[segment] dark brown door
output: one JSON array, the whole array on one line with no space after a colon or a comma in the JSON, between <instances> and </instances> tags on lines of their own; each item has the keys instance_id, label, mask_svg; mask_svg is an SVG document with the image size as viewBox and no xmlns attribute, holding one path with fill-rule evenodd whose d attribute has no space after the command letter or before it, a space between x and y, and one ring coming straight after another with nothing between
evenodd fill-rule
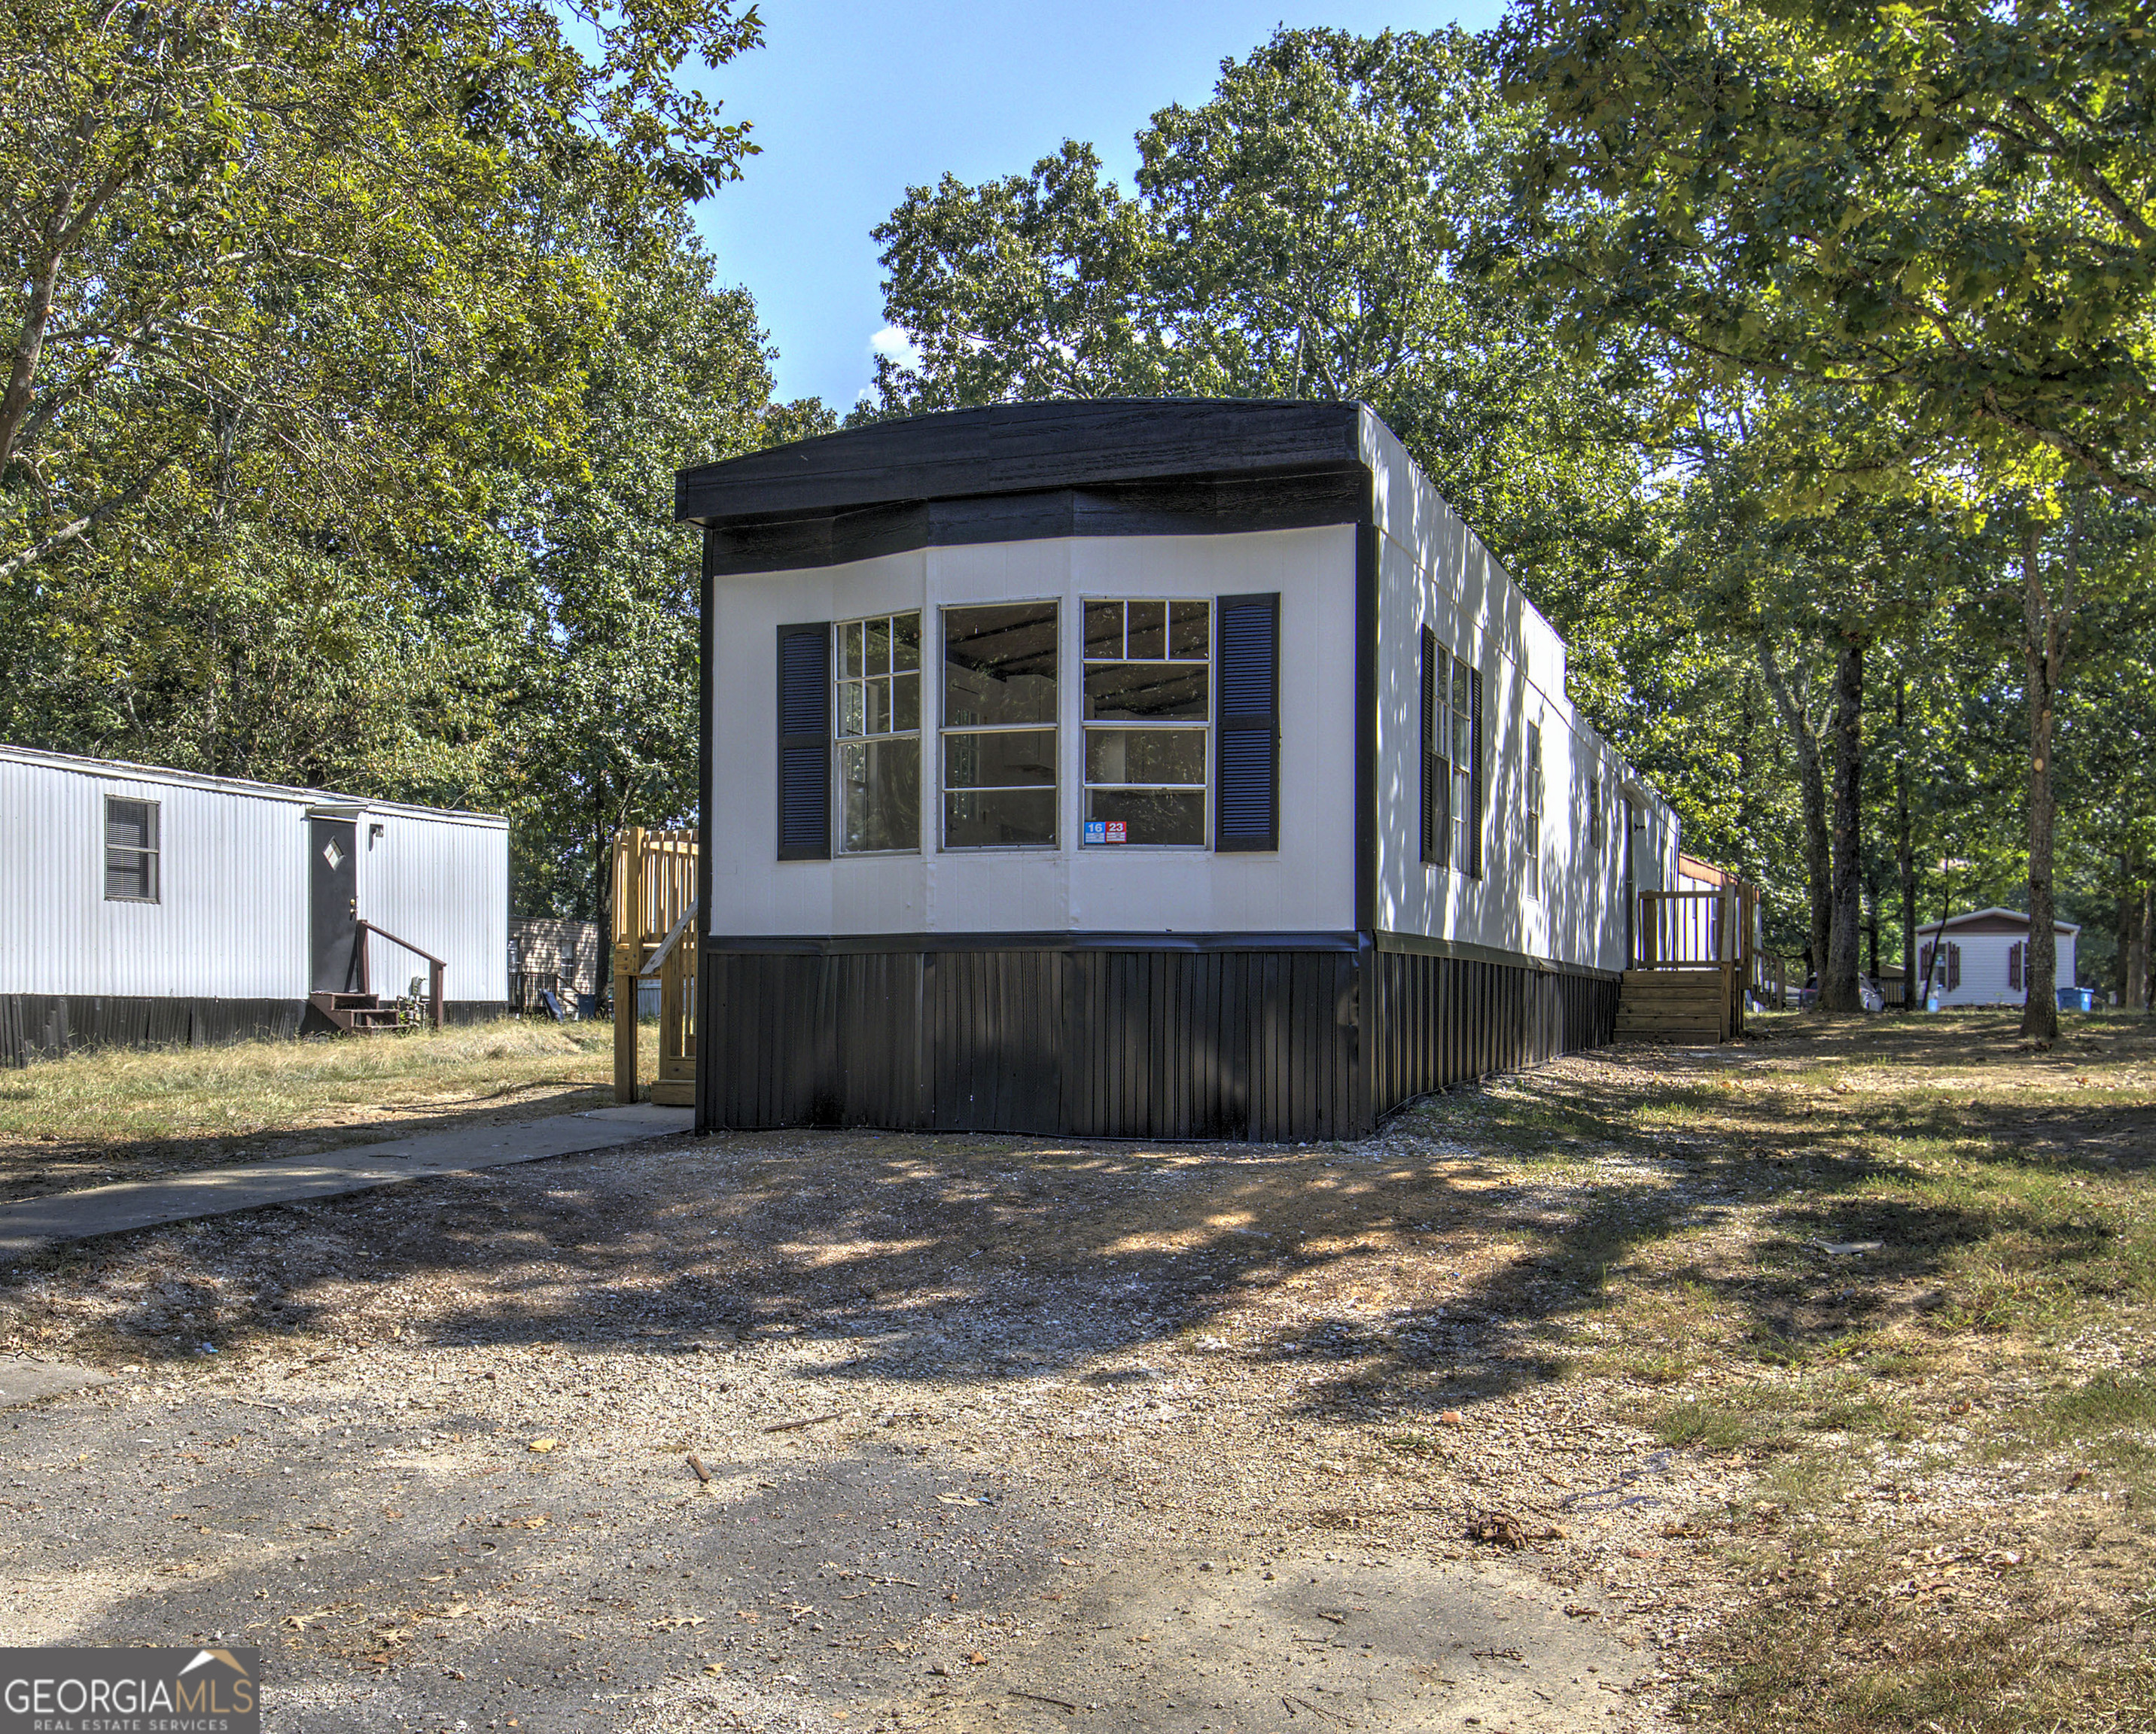
<instances>
[{"instance_id":1,"label":"dark brown door","mask_svg":"<svg viewBox=\"0 0 2156 1734\"><path fill-rule=\"evenodd\" d=\"M338 993L358 990L356 821L314 818L310 819L311 886L311 992Z\"/></svg>"}]
</instances>

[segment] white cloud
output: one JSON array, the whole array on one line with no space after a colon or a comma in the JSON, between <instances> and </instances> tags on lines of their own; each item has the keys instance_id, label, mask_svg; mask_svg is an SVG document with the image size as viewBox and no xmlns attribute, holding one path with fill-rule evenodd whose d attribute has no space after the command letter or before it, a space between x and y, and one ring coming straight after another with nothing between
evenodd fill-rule
<instances>
[{"instance_id":1,"label":"white cloud","mask_svg":"<svg viewBox=\"0 0 2156 1734\"><path fill-rule=\"evenodd\" d=\"M887 357L909 369L917 368L921 360L920 351L909 334L896 326L886 326L870 336L869 346L873 354Z\"/></svg>"}]
</instances>

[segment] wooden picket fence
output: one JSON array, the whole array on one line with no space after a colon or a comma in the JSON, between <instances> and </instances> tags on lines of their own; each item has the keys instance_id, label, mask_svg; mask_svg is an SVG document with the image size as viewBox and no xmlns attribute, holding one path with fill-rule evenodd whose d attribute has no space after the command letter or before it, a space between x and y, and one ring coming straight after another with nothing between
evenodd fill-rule
<instances>
[{"instance_id":1,"label":"wooden picket fence","mask_svg":"<svg viewBox=\"0 0 2156 1734\"><path fill-rule=\"evenodd\" d=\"M613 853L612 946L614 1008L614 1086L618 1101L629 1104L644 1094L654 1103L693 1106L696 1050L694 1008L698 940L695 920L698 849L695 832L629 829L616 835ZM655 975L659 983L659 1056L656 1076L645 1090L638 1075L638 986Z\"/></svg>"}]
</instances>

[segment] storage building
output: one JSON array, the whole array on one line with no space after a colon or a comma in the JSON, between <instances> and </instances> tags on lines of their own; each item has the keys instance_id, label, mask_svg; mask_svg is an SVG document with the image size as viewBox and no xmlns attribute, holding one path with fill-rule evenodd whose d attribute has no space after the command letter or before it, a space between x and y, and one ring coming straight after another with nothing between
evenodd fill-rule
<instances>
[{"instance_id":1,"label":"storage building","mask_svg":"<svg viewBox=\"0 0 2156 1734\"><path fill-rule=\"evenodd\" d=\"M0 745L0 1063L14 1064L86 1044L198 1043L350 1024L355 1006L404 995L415 977L430 988L431 965L385 935L442 959L447 1015L461 1019L506 1010L508 867L506 819Z\"/></svg>"},{"instance_id":2,"label":"storage building","mask_svg":"<svg viewBox=\"0 0 2156 1734\"><path fill-rule=\"evenodd\" d=\"M1573 711L1561 640L1366 406L1290 402L1126 401L999 406L879 423L684 471L676 515L704 527L704 716L697 1099L704 1127L815 1124L1275 1140L1358 1136L1394 1106L1446 1083L1609 1040L1638 890L1674 885L1678 836L1671 811Z\"/></svg>"}]
</instances>

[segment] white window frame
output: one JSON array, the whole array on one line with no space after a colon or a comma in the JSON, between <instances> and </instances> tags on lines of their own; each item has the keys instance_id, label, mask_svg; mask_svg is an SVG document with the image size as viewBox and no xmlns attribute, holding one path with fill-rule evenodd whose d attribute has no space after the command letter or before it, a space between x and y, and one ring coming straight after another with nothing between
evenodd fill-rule
<instances>
[{"instance_id":1,"label":"white window frame","mask_svg":"<svg viewBox=\"0 0 2156 1734\"><path fill-rule=\"evenodd\" d=\"M1081 597L1078 600L1076 649L1081 673L1075 696L1079 730L1077 844L1081 849L1146 852L1204 853L1213 847L1213 739L1219 701L1213 662L1218 629L1215 598L1122 594ZM1106 666L1140 665L1204 669L1207 688L1206 716L1202 720L1176 719L1140 721L1092 721L1086 716L1086 675L1096 663ZM1196 784L1137 783L1096 783L1088 776L1088 736L1095 732L1178 731L1199 735L1204 780ZM1090 797L1096 789L1199 795L1204 834L1199 843L1116 844L1088 840ZM1164 609L1163 630L1172 647L1173 608L1178 604L1196 604L1206 611L1206 649L1200 658L1133 658L1128 655L1128 606L1132 603L1159 603ZM1124 655L1095 659L1088 654L1087 618L1091 608L1109 603L1124 608Z\"/></svg>"},{"instance_id":2,"label":"white window frame","mask_svg":"<svg viewBox=\"0 0 2156 1734\"><path fill-rule=\"evenodd\" d=\"M1060 852L1064 840L1063 776L1064 718L1068 707L1066 597L1054 594L941 600L924 613L924 622L932 614L935 629L932 640L924 635L922 654L924 664L934 657L937 752L933 788L924 783L923 798L934 800L938 851L965 854ZM946 616L954 610L1043 606L1054 611L1055 623L1055 679L1056 691L1054 718L1051 721L1004 724L952 724L948 720ZM1040 785L1009 785L952 789L947 782L950 736L957 735L1043 733L1050 734L1050 762L1055 767L1055 780L1047 787L1052 795L1052 834L1046 843L952 844L948 840L948 797L952 794L993 793L1044 787Z\"/></svg>"},{"instance_id":3,"label":"white window frame","mask_svg":"<svg viewBox=\"0 0 2156 1734\"><path fill-rule=\"evenodd\" d=\"M876 857L921 853L920 803L926 793L917 787L911 841L891 849L855 849L846 847L846 749L850 746L913 740L920 743L916 782L925 784L927 753L923 719L931 695L927 690L928 641L921 631L927 611L915 607L836 622L831 634L832 794L831 845L834 857ZM911 729L889 728L872 733L866 729L867 688L880 680L895 696L896 676L904 671L916 674L918 691L915 726ZM848 628L865 628L880 622L891 634L891 668L881 675L867 673L865 657L862 675L846 674ZM902 671L896 669L896 623L908 616L916 619L918 644L916 670ZM846 732L846 694L850 687L861 690L863 729L856 733ZM895 701L887 698L890 716L896 716Z\"/></svg>"}]
</instances>

